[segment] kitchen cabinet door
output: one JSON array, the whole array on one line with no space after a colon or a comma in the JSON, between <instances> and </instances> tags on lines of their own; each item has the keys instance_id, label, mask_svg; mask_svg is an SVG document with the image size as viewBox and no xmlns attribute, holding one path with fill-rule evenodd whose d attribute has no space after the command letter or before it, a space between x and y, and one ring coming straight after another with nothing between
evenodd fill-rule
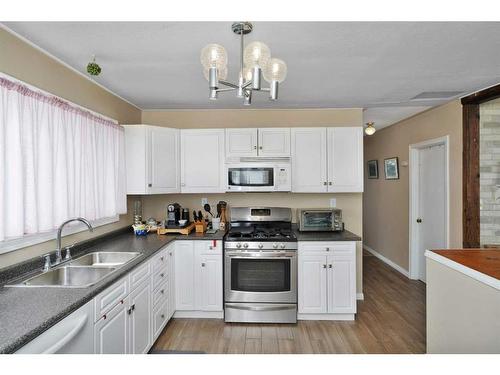
<instances>
[{"instance_id":1,"label":"kitchen cabinet door","mask_svg":"<svg viewBox=\"0 0 500 375\"><path fill-rule=\"evenodd\" d=\"M327 132L328 144L328 192L363 192L363 131L362 127L337 127L335 128L328 128Z\"/></svg>"},{"instance_id":2,"label":"kitchen cabinet door","mask_svg":"<svg viewBox=\"0 0 500 375\"><path fill-rule=\"evenodd\" d=\"M290 157L290 128L258 128L258 156L275 157Z\"/></svg>"},{"instance_id":3,"label":"kitchen cabinet door","mask_svg":"<svg viewBox=\"0 0 500 375\"><path fill-rule=\"evenodd\" d=\"M129 322L127 308L128 310L128 296L122 303L118 303L112 310L104 315L94 326L94 349L96 354L127 354L129 351Z\"/></svg>"},{"instance_id":4,"label":"kitchen cabinet door","mask_svg":"<svg viewBox=\"0 0 500 375\"><path fill-rule=\"evenodd\" d=\"M176 193L180 192L179 155L179 130L161 127L149 126L148 131L149 151L148 155L149 159L149 169L148 194L155 194Z\"/></svg>"},{"instance_id":5,"label":"kitchen cabinet door","mask_svg":"<svg viewBox=\"0 0 500 375\"><path fill-rule=\"evenodd\" d=\"M327 192L328 188L327 183L327 133L326 128L291 128L291 135L292 173L292 192Z\"/></svg>"},{"instance_id":6,"label":"kitchen cabinet door","mask_svg":"<svg viewBox=\"0 0 500 375\"><path fill-rule=\"evenodd\" d=\"M206 311L223 311L223 299L222 294L223 290L222 255L220 254L208 255L205 254L197 256L197 268L195 277L196 279L196 288L198 292L197 297L197 310Z\"/></svg>"},{"instance_id":7,"label":"kitchen cabinet door","mask_svg":"<svg viewBox=\"0 0 500 375\"><path fill-rule=\"evenodd\" d=\"M298 262L298 313L307 314L305 313L318 314L327 312L327 270L326 266L327 260L327 256L315 255L299 255Z\"/></svg>"},{"instance_id":8,"label":"kitchen cabinet door","mask_svg":"<svg viewBox=\"0 0 500 375\"><path fill-rule=\"evenodd\" d=\"M180 189L179 129L173 129L161 127L145 125L125 125L125 154L126 160L127 194L139 194L143 195L150 194L179 193Z\"/></svg>"},{"instance_id":9,"label":"kitchen cabinet door","mask_svg":"<svg viewBox=\"0 0 500 375\"><path fill-rule=\"evenodd\" d=\"M169 271L168 275L169 279L169 286L168 307L168 320L172 317L175 311L176 306L175 305L175 244L171 244L167 250L169 259L168 263Z\"/></svg>"},{"instance_id":10,"label":"kitchen cabinet door","mask_svg":"<svg viewBox=\"0 0 500 375\"><path fill-rule=\"evenodd\" d=\"M224 129L190 129L181 131L181 192L186 193L217 193L225 191L224 182Z\"/></svg>"},{"instance_id":11,"label":"kitchen cabinet door","mask_svg":"<svg viewBox=\"0 0 500 375\"><path fill-rule=\"evenodd\" d=\"M147 352L152 341L151 336L152 312L151 314L152 295L151 281L148 279L130 294L129 301L128 311L130 322L130 348L129 353L136 354L143 354Z\"/></svg>"},{"instance_id":12,"label":"kitchen cabinet door","mask_svg":"<svg viewBox=\"0 0 500 375\"><path fill-rule=\"evenodd\" d=\"M175 258L175 302L176 310L195 310L195 272L194 274L195 265L194 248L193 241L176 241Z\"/></svg>"},{"instance_id":13,"label":"kitchen cabinet door","mask_svg":"<svg viewBox=\"0 0 500 375\"><path fill-rule=\"evenodd\" d=\"M257 156L257 128L246 128L242 129L236 128L229 128L225 130L226 158L231 158L248 157Z\"/></svg>"},{"instance_id":14,"label":"kitchen cabinet door","mask_svg":"<svg viewBox=\"0 0 500 375\"><path fill-rule=\"evenodd\" d=\"M352 256L334 256L327 256L328 272L327 278L328 280L328 313L356 313L356 289L355 266L355 262Z\"/></svg>"}]
</instances>

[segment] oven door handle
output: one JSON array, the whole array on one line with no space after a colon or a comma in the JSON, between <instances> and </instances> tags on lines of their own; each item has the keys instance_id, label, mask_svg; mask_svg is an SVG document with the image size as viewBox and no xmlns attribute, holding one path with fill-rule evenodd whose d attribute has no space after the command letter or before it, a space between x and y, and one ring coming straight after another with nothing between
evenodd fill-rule
<instances>
[{"instance_id":1,"label":"oven door handle","mask_svg":"<svg viewBox=\"0 0 500 375\"><path fill-rule=\"evenodd\" d=\"M243 306L239 304L235 304L227 303L226 302L225 307L228 308L251 311L277 311L295 309L297 305L293 304L282 304L274 306Z\"/></svg>"},{"instance_id":2,"label":"oven door handle","mask_svg":"<svg viewBox=\"0 0 500 375\"><path fill-rule=\"evenodd\" d=\"M297 254L296 252L292 252L272 253L263 253L257 252L253 253L231 252L227 252L224 254L228 257L233 258L250 258L254 257L259 258L292 258L296 256Z\"/></svg>"}]
</instances>

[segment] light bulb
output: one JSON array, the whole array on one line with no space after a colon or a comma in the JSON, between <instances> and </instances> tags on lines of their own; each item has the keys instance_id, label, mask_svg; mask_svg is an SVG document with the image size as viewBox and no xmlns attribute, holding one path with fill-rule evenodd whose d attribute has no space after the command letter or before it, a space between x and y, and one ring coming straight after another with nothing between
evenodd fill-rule
<instances>
[{"instance_id":1,"label":"light bulb","mask_svg":"<svg viewBox=\"0 0 500 375\"><path fill-rule=\"evenodd\" d=\"M248 44L244 51L244 58L243 56L245 66L249 68L259 67L264 68L266 65L271 56L270 50L268 46L261 42L256 41Z\"/></svg>"},{"instance_id":2,"label":"light bulb","mask_svg":"<svg viewBox=\"0 0 500 375\"><path fill-rule=\"evenodd\" d=\"M252 69L247 67L246 66L243 70L243 77L246 83L247 82L251 80L252 80Z\"/></svg>"},{"instance_id":3,"label":"light bulb","mask_svg":"<svg viewBox=\"0 0 500 375\"><path fill-rule=\"evenodd\" d=\"M271 58L268 62L263 72L264 79L268 82L276 81L280 83L284 81L286 77L287 73L287 65L283 60L275 58Z\"/></svg>"},{"instance_id":4,"label":"light bulb","mask_svg":"<svg viewBox=\"0 0 500 375\"><path fill-rule=\"evenodd\" d=\"M212 67L216 67L220 70L227 66L227 53L224 47L218 44L209 44L203 48L201 52L201 62L205 69Z\"/></svg>"},{"instance_id":5,"label":"light bulb","mask_svg":"<svg viewBox=\"0 0 500 375\"><path fill-rule=\"evenodd\" d=\"M365 131L365 134L369 135L369 136L374 134L376 131L375 127L374 126L374 122L369 122L365 125L367 125L364 131Z\"/></svg>"},{"instance_id":6,"label":"light bulb","mask_svg":"<svg viewBox=\"0 0 500 375\"><path fill-rule=\"evenodd\" d=\"M227 77L228 71L227 66L220 69L219 67L217 72L218 74L218 79L221 80L225 80ZM203 71L204 76L207 81L209 80L209 68L204 68Z\"/></svg>"}]
</instances>

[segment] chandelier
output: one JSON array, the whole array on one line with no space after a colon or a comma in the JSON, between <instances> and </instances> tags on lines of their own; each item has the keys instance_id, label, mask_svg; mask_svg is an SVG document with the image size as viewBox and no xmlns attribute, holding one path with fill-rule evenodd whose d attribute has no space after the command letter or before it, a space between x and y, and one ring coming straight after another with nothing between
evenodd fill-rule
<instances>
[{"instance_id":1,"label":"chandelier","mask_svg":"<svg viewBox=\"0 0 500 375\"><path fill-rule=\"evenodd\" d=\"M209 99L216 100L220 92L224 92L236 90L236 96L243 99L243 105L251 105L253 92L269 92L269 100L278 100L278 94L279 84L285 80L287 72L287 66L283 60L275 58L271 58L271 53L269 47L263 43L256 41L244 46L244 35L248 34L253 30L253 25L249 22L237 22L232 24L232 30L235 34L240 35L240 66L238 79L238 83L233 83L226 80L228 72L227 67L227 53L224 47L218 44L209 44L202 49L201 54L201 60L204 70L204 74L209 83ZM270 85L269 87L262 87L262 76ZM220 89L220 85L227 86Z\"/></svg>"}]
</instances>

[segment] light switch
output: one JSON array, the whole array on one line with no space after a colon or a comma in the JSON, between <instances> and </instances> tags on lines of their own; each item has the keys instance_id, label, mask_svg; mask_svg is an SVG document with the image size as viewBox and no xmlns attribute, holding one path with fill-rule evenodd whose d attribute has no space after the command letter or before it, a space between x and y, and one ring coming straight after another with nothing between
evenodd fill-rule
<instances>
[{"instance_id":1,"label":"light switch","mask_svg":"<svg viewBox=\"0 0 500 375\"><path fill-rule=\"evenodd\" d=\"M203 205L208 204L208 198L201 198L201 206L205 206Z\"/></svg>"},{"instance_id":2,"label":"light switch","mask_svg":"<svg viewBox=\"0 0 500 375\"><path fill-rule=\"evenodd\" d=\"M336 198L331 198L330 201L330 206L331 208L335 208L336 206Z\"/></svg>"}]
</instances>

